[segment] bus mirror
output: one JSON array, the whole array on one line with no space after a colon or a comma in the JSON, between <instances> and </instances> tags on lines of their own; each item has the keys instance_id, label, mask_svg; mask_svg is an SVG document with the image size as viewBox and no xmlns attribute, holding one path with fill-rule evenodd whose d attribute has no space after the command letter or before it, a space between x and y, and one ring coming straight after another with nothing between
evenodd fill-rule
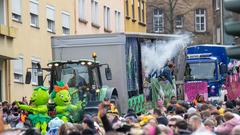
<instances>
[{"instance_id":1,"label":"bus mirror","mask_svg":"<svg viewBox=\"0 0 240 135\"><path fill-rule=\"evenodd\" d=\"M222 63L221 65L220 63L220 74L226 74L227 73L227 69L226 65Z\"/></svg>"},{"instance_id":2,"label":"bus mirror","mask_svg":"<svg viewBox=\"0 0 240 135\"><path fill-rule=\"evenodd\" d=\"M107 81L108 80L112 80L112 75L111 70L108 66L106 69L105 67L105 73Z\"/></svg>"},{"instance_id":3,"label":"bus mirror","mask_svg":"<svg viewBox=\"0 0 240 135\"><path fill-rule=\"evenodd\" d=\"M29 71L27 71L25 80L25 84L30 84L31 80L31 72Z\"/></svg>"}]
</instances>

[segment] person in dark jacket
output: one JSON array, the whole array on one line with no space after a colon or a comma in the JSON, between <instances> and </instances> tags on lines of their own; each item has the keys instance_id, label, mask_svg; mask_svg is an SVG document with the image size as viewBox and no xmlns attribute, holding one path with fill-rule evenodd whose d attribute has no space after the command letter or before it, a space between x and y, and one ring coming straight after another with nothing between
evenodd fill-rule
<instances>
[{"instance_id":1,"label":"person in dark jacket","mask_svg":"<svg viewBox=\"0 0 240 135\"><path fill-rule=\"evenodd\" d=\"M175 132L176 134L179 135L190 135L191 133L189 129L188 131L188 123L184 120L179 120L178 122L177 120L175 127L176 125Z\"/></svg>"},{"instance_id":2,"label":"person in dark jacket","mask_svg":"<svg viewBox=\"0 0 240 135\"><path fill-rule=\"evenodd\" d=\"M174 65L170 63L162 69L159 74L160 79L161 78L164 78L168 80L171 84L173 84L172 79L173 81L173 73L172 75L173 71Z\"/></svg>"}]
</instances>

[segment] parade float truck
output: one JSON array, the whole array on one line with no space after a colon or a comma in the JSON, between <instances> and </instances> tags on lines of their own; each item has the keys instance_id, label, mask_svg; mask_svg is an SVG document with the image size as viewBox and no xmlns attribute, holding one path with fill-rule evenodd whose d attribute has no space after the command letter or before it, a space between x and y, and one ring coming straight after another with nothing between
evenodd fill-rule
<instances>
[{"instance_id":1,"label":"parade float truck","mask_svg":"<svg viewBox=\"0 0 240 135\"><path fill-rule=\"evenodd\" d=\"M105 67L105 72L106 80L112 80L111 70L108 64L100 64L96 59L97 56L96 53L92 53L92 59L86 59L70 60L66 61L62 60L58 60L48 63L47 68L42 68L39 63L37 68L27 68L26 81L25 83L29 84L31 80L31 70L35 70L38 75L38 85L43 85L45 80L47 76L43 79L43 72L44 70L48 72L49 80L49 92L51 93L54 89L54 85L61 81L68 85L72 104L76 104L80 101L82 101L82 106L84 107L85 111L89 113L89 114L94 113L98 110L97 106L101 101L106 100L114 101L117 106L118 104L118 92L116 88L110 87L103 85L102 81L101 72L100 74L101 67ZM50 104L51 106L51 101Z\"/></svg>"},{"instance_id":2,"label":"parade float truck","mask_svg":"<svg viewBox=\"0 0 240 135\"><path fill-rule=\"evenodd\" d=\"M199 95L203 95L205 98L205 100L218 98L221 96L221 90L222 90L226 80L227 72L228 58L226 52L226 46L218 45L211 45L205 44L207 45L197 45L191 46L186 48L186 63L184 85L185 100L189 101L193 101L196 96Z\"/></svg>"},{"instance_id":3,"label":"parade float truck","mask_svg":"<svg viewBox=\"0 0 240 135\"><path fill-rule=\"evenodd\" d=\"M112 33L110 34L98 34L80 35L58 36L53 36L51 40L53 59L55 62L51 64L53 70L54 69L50 80L52 84L56 81L62 80L66 83L69 78L74 74L72 69L78 69L78 74L84 77L87 82L89 90L94 89L99 89L101 94L102 88L105 88L105 84L112 89L108 92L103 92L109 94L102 94L105 95L109 95L109 97L116 97L118 101L121 113L127 113L128 108L132 108L138 113L144 112L148 108L152 108L145 104L146 98L144 94L144 89L148 89L144 85L146 75L145 70L143 64L145 62L142 58L142 47L147 45L152 46L157 46L157 41L166 41L178 38L178 35L158 34L136 33ZM81 59L91 59L89 54L93 52L97 53L97 60L103 63L108 63L109 67L111 67L112 76L112 80L107 80L105 77L101 78L99 74L104 74L104 70L100 70L101 64L96 63L89 64L90 61L77 61ZM155 84L156 88L159 89L159 85ZM99 100L103 100L103 98L98 98ZM73 60L77 60L76 64ZM149 94L153 94L153 92Z\"/></svg>"}]
</instances>

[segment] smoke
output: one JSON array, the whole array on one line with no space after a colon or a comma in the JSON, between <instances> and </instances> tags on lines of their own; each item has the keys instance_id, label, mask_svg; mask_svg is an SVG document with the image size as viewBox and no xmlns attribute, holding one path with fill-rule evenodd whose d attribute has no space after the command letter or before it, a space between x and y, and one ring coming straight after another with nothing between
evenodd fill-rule
<instances>
[{"instance_id":1,"label":"smoke","mask_svg":"<svg viewBox=\"0 0 240 135\"><path fill-rule=\"evenodd\" d=\"M179 35L179 37L173 39L167 40L169 41L158 40L151 42L149 41L142 44L142 60L144 68L145 74L145 75L149 75L150 72L151 74L151 71L159 71L167 62L169 60L175 56L176 56L178 52L187 46L187 44L189 44L191 40L191 36L188 34L181 34L183 35Z\"/></svg>"}]
</instances>

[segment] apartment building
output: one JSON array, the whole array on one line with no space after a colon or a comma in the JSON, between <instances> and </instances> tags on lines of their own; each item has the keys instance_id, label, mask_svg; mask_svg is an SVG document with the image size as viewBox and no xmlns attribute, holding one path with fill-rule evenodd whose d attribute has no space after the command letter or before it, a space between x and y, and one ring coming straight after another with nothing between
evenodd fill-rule
<instances>
[{"instance_id":1,"label":"apartment building","mask_svg":"<svg viewBox=\"0 0 240 135\"><path fill-rule=\"evenodd\" d=\"M145 32L147 31L146 24L146 0L124 0L124 13L125 21L124 19L125 25L125 32Z\"/></svg>"},{"instance_id":2,"label":"apartment building","mask_svg":"<svg viewBox=\"0 0 240 135\"><path fill-rule=\"evenodd\" d=\"M78 34L88 34L107 33L120 32L124 32L124 6L123 2L124 0L111 1L107 0L76 0L76 6L75 4L76 12L76 29L75 33Z\"/></svg>"},{"instance_id":3,"label":"apartment building","mask_svg":"<svg viewBox=\"0 0 240 135\"><path fill-rule=\"evenodd\" d=\"M33 70L31 84L24 84L25 80L26 69L28 68L37 67L37 63L41 63L42 67L46 66L48 62L52 60L51 43L51 36L60 35L74 34L75 30L75 20L74 18L75 14L74 10L75 0L0 0L0 94L1 100L9 100L7 101L20 100L24 96L30 97L32 90L37 84L37 77L36 70Z\"/></svg>"},{"instance_id":4,"label":"apartment building","mask_svg":"<svg viewBox=\"0 0 240 135\"><path fill-rule=\"evenodd\" d=\"M193 44L212 43L213 43L213 4L211 0L173 0L171 4L170 2L172 1L164 0L148 0L147 5L147 32L152 33L186 33L186 32L192 35L193 37Z\"/></svg>"}]
</instances>

